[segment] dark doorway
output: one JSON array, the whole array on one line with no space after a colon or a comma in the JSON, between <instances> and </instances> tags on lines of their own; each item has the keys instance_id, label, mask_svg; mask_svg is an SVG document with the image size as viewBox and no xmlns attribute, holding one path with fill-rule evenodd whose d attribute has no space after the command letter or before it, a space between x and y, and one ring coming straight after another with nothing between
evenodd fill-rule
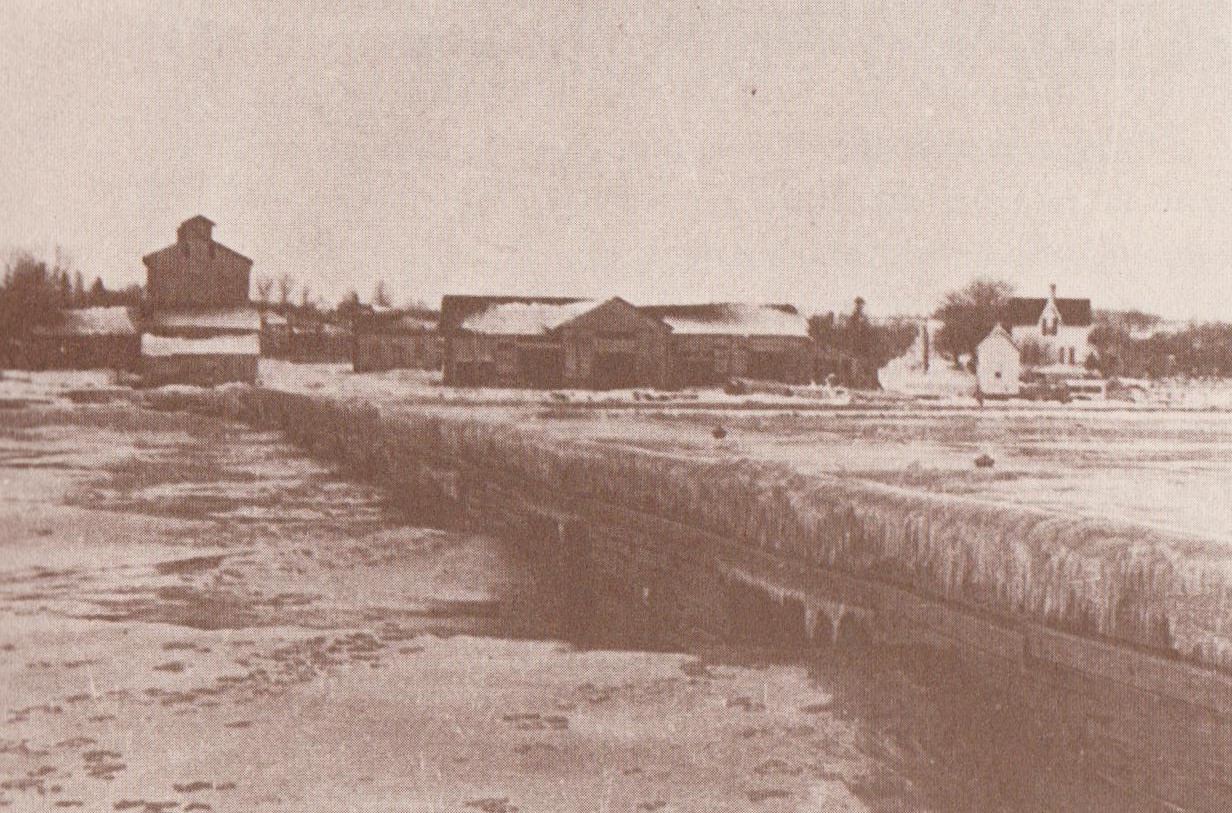
<instances>
[{"instance_id":1,"label":"dark doorway","mask_svg":"<svg viewBox=\"0 0 1232 813\"><path fill-rule=\"evenodd\" d=\"M561 386L563 378L563 353L560 349L548 348L518 348L519 380L532 388L556 388Z\"/></svg>"},{"instance_id":2,"label":"dark doorway","mask_svg":"<svg viewBox=\"0 0 1232 813\"><path fill-rule=\"evenodd\" d=\"M608 353L596 355L593 362L592 371L592 385L598 389L618 389L638 386L636 364L636 355L629 353Z\"/></svg>"},{"instance_id":3,"label":"dark doorway","mask_svg":"<svg viewBox=\"0 0 1232 813\"><path fill-rule=\"evenodd\" d=\"M686 386L710 385L720 383L721 377L717 374L715 360L711 354L690 356L683 359L679 367L679 383Z\"/></svg>"},{"instance_id":4,"label":"dark doorway","mask_svg":"<svg viewBox=\"0 0 1232 813\"><path fill-rule=\"evenodd\" d=\"M488 362L468 361L470 362L455 362L455 368L456 384L460 386L485 386L496 383L496 372L494 363Z\"/></svg>"},{"instance_id":5,"label":"dark doorway","mask_svg":"<svg viewBox=\"0 0 1232 813\"><path fill-rule=\"evenodd\" d=\"M785 382L787 378L787 364L786 355L782 353L762 352L752 352L749 356L746 373L746 377L756 380L776 381Z\"/></svg>"}]
</instances>

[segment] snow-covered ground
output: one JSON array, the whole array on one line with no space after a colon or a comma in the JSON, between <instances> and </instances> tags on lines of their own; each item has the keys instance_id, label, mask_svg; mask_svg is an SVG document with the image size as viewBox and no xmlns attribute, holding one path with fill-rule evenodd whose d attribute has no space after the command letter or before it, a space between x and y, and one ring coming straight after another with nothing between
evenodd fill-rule
<instances>
[{"instance_id":1,"label":"snow-covered ground","mask_svg":"<svg viewBox=\"0 0 1232 813\"><path fill-rule=\"evenodd\" d=\"M988 402L982 409L969 399L908 401L858 395L856 404L831 409L820 399L763 394L729 395L717 390L677 393L560 391L443 387L438 372L411 370L356 374L345 364L298 364L262 359L262 386L303 393L364 400L394 409L428 410L475 420L504 422L558 436L693 456L722 457L786 464L806 473L821 473L1041 508L1079 516L1132 523L1232 542L1232 510L1224 496L1232 474L1232 408L1232 384L1225 382L1166 383L1158 386L1158 401L1175 405L1171 408L1115 401L1074 403ZM0 402L42 401L61 404L118 393L109 371L23 373L6 371L0 379ZM991 469L975 469L972 460L985 453L994 460ZM716 427L724 428L724 438L714 438Z\"/></svg>"},{"instance_id":2,"label":"snow-covered ground","mask_svg":"<svg viewBox=\"0 0 1232 813\"><path fill-rule=\"evenodd\" d=\"M598 391L558 389L550 391L520 388L476 387L447 387L442 384L440 371L412 370L396 370L373 373L354 373L349 364L297 364L278 360L261 359L260 381L263 386L294 392L368 398L383 401L434 401L446 403L556 405L698 404L739 407L749 405L844 405L849 402L845 391L814 387L799 387L800 395L788 396L767 392L755 392L742 395L730 395L718 389L659 391L648 388Z\"/></svg>"},{"instance_id":3,"label":"snow-covered ground","mask_svg":"<svg viewBox=\"0 0 1232 813\"><path fill-rule=\"evenodd\" d=\"M85 390L106 390L116 386L117 378L113 370L64 370L32 372L0 369L0 400L57 402L62 405L70 403L68 393Z\"/></svg>"},{"instance_id":4,"label":"snow-covered ground","mask_svg":"<svg viewBox=\"0 0 1232 813\"><path fill-rule=\"evenodd\" d=\"M415 527L373 487L345 481L268 434L189 415L145 412L132 403L64 409L36 407L0 413L0 769L0 806L7 810L362 811L745 811L867 811L887 803L904 812L930 809L921 781L958 789L935 760L955 758L949 776L967 776L966 763L924 722L939 714L900 678L860 678L840 662L822 676L799 664L702 662L689 653L574 648L557 635L559 585L544 581L524 556L487 537ZM879 717L886 695L919 705L921 725ZM931 755L908 753L899 742L936 747Z\"/></svg>"},{"instance_id":5,"label":"snow-covered ground","mask_svg":"<svg viewBox=\"0 0 1232 813\"><path fill-rule=\"evenodd\" d=\"M793 409L804 410L854 406L896 407L924 410L959 408L1001 413L1039 414L1043 413L1197 411L1232 411L1232 381L1167 381L1145 384L1130 396L1093 400L1076 400L1067 404L1019 399L1004 401L988 400L981 406L973 396L912 397L877 391L857 391L813 385L792 387L793 395L780 394L774 385L734 396L716 388L657 391L649 388L604 391L559 389L551 391L492 387L445 387L439 371L399 370L375 373L354 373L349 364L302 364L262 358L259 379L264 386L290 391L366 398L378 401L431 401L456 404L499 404L672 407Z\"/></svg>"},{"instance_id":6,"label":"snow-covered ground","mask_svg":"<svg viewBox=\"0 0 1232 813\"><path fill-rule=\"evenodd\" d=\"M853 674L832 663L811 674L800 665L701 663L683 653L577 650L558 642L550 608L504 637L507 608L535 603L536 576L493 540L416 528L391 515L379 490L343 480L269 435L191 415L146 413L135 403L65 408L82 392L110 393L108 373L6 374L0 396L14 401L0 418L0 683L8 692L0 703L0 799L12 810L41 810L60 800L90 809L279 810L593 810L599 798L612 810L921 810L946 794L992 793L955 806L988 810L1002 780L1061 787L1049 770L956 757L949 749L987 741L979 715L940 706L936 696L887 669ZM1232 541L1225 486L1232 472L1232 414L1191 412L1085 412L1057 406L1044 409L892 404L812 412L780 407L699 411L680 404L578 408L536 391L447 390L428 372L355 375L342 365L265 365L266 386L374 401L387 409L482 417L566 439L696 458L783 463L806 473L1084 514ZM746 408L765 396L713 396ZM992 469L976 469L971 460L984 452L995 459ZM1056 809L1097 809L1082 799ZM974 783L968 770L993 771Z\"/></svg>"},{"instance_id":7,"label":"snow-covered ground","mask_svg":"<svg viewBox=\"0 0 1232 813\"><path fill-rule=\"evenodd\" d=\"M649 388L603 391L561 389L549 391L535 389L443 386L440 371L406 370L356 374L346 363L304 364L261 358L259 380L262 386L308 394L313 393L386 402L420 402L485 405L612 406L637 406L656 409L678 408L796 410L823 410L834 407L891 407L911 410L966 409L1005 414L1023 414L1097 412L1232 411L1232 381L1165 381L1147 385L1131 399L1112 398L1063 404L1022 400L986 401L982 406L971 396L916 398L873 391L856 391L812 385L792 387L793 395L779 394L775 387L733 396L718 388L657 391ZM109 390L132 383L109 370L65 371L31 371L0 370L0 399L52 399L64 403L70 393L87 390Z\"/></svg>"}]
</instances>

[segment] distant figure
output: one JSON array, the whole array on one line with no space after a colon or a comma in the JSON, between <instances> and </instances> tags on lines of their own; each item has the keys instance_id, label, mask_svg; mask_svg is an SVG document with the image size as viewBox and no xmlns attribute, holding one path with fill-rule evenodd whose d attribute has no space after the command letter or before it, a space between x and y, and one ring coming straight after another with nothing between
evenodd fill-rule
<instances>
[{"instance_id":1,"label":"distant figure","mask_svg":"<svg viewBox=\"0 0 1232 813\"><path fill-rule=\"evenodd\" d=\"M977 468L989 468L993 467L995 460L986 453L974 459L974 463Z\"/></svg>"},{"instance_id":2,"label":"distant figure","mask_svg":"<svg viewBox=\"0 0 1232 813\"><path fill-rule=\"evenodd\" d=\"M712 433L713 437L717 440L723 440L727 435L726 430L722 426L718 426L713 429Z\"/></svg>"}]
</instances>

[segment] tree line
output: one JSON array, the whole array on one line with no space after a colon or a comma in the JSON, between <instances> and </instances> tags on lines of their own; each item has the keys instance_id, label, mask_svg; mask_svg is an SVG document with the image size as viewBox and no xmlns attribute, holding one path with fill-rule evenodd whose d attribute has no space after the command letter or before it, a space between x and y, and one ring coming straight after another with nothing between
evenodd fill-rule
<instances>
[{"instance_id":1,"label":"tree line","mask_svg":"<svg viewBox=\"0 0 1232 813\"><path fill-rule=\"evenodd\" d=\"M1098 350L1090 365L1104 375L1130 378L1193 377L1232 378L1232 324L1217 322L1194 324L1172 331L1157 330L1160 318L1140 311L1096 311L1090 342ZM140 306L142 287L134 284L118 290L109 289L99 276L87 285L82 273L57 249L50 263L28 252L16 252L6 261L0 287L0 358L10 358L15 340L39 328L52 327L61 322L66 309L99 306ZM876 370L911 347L919 326L911 319L870 320L864 298L856 297L849 313L824 312L808 318L809 333L817 348L815 376L820 381L832 376L847 386L876 386ZM957 365L974 357L977 345L1001 319L1006 300L1014 294L1014 286L1005 280L982 277L944 295L933 314L943 325L935 337L935 351ZM355 289L349 291L331 308L307 285L288 275L256 278L254 288L257 303L281 311L348 323L366 306ZM393 299L385 282L379 279L374 285L369 304L381 308L393 307ZM429 314L435 311L424 303L412 303L407 310Z\"/></svg>"},{"instance_id":2,"label":"tree line","mask_svg":"<svg viewBox=\"0 0 1232 813\"><path fill-rule=\"evenodd\" d=\"M51 328L61 323L67 309L100 306L135 306L140 302L141 289L135 285L119 290L108 289L101 278L97 277L88 286L81 271L73 269L71 263L58 249L50 263L27 252L17 252L6 261L0 285L0 357L10 358L19 339L40 328Z\"/></svg>"},{"instance_id":3,"label":"tree line","mask_svg":"<svg viewBox=\"0 0 1232 813\"><path fill-rule=\"evenodd\" d=\"M1097 313L1090 340L1100 351L1096 366L1104 375L1127 378L1232 378L1232 324L1217 322L1189 324L1178 330L1157 330L1158 322L1143 324L1144 314L1134 311L1124 312L1104 311Z\"/></svg>"}]
</instances>

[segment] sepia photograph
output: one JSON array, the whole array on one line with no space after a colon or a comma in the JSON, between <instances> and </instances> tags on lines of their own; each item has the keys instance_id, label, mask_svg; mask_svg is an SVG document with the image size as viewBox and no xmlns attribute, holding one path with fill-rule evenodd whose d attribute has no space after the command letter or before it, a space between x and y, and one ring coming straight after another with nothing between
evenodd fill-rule
<instances>
[{"instance_id":1,"label":"sepia photograph","mask_svg":"<svg viewBox=\"0 0 1232 813\"><path fill-rule=\"evenodd\" d=\"M641 2L386 0L7 0L0 4L0 811L171 813L1223 813L1232 809L1232 4L1224 0L1044 2L884 0Z\"/></svg>"}]
</instances>

